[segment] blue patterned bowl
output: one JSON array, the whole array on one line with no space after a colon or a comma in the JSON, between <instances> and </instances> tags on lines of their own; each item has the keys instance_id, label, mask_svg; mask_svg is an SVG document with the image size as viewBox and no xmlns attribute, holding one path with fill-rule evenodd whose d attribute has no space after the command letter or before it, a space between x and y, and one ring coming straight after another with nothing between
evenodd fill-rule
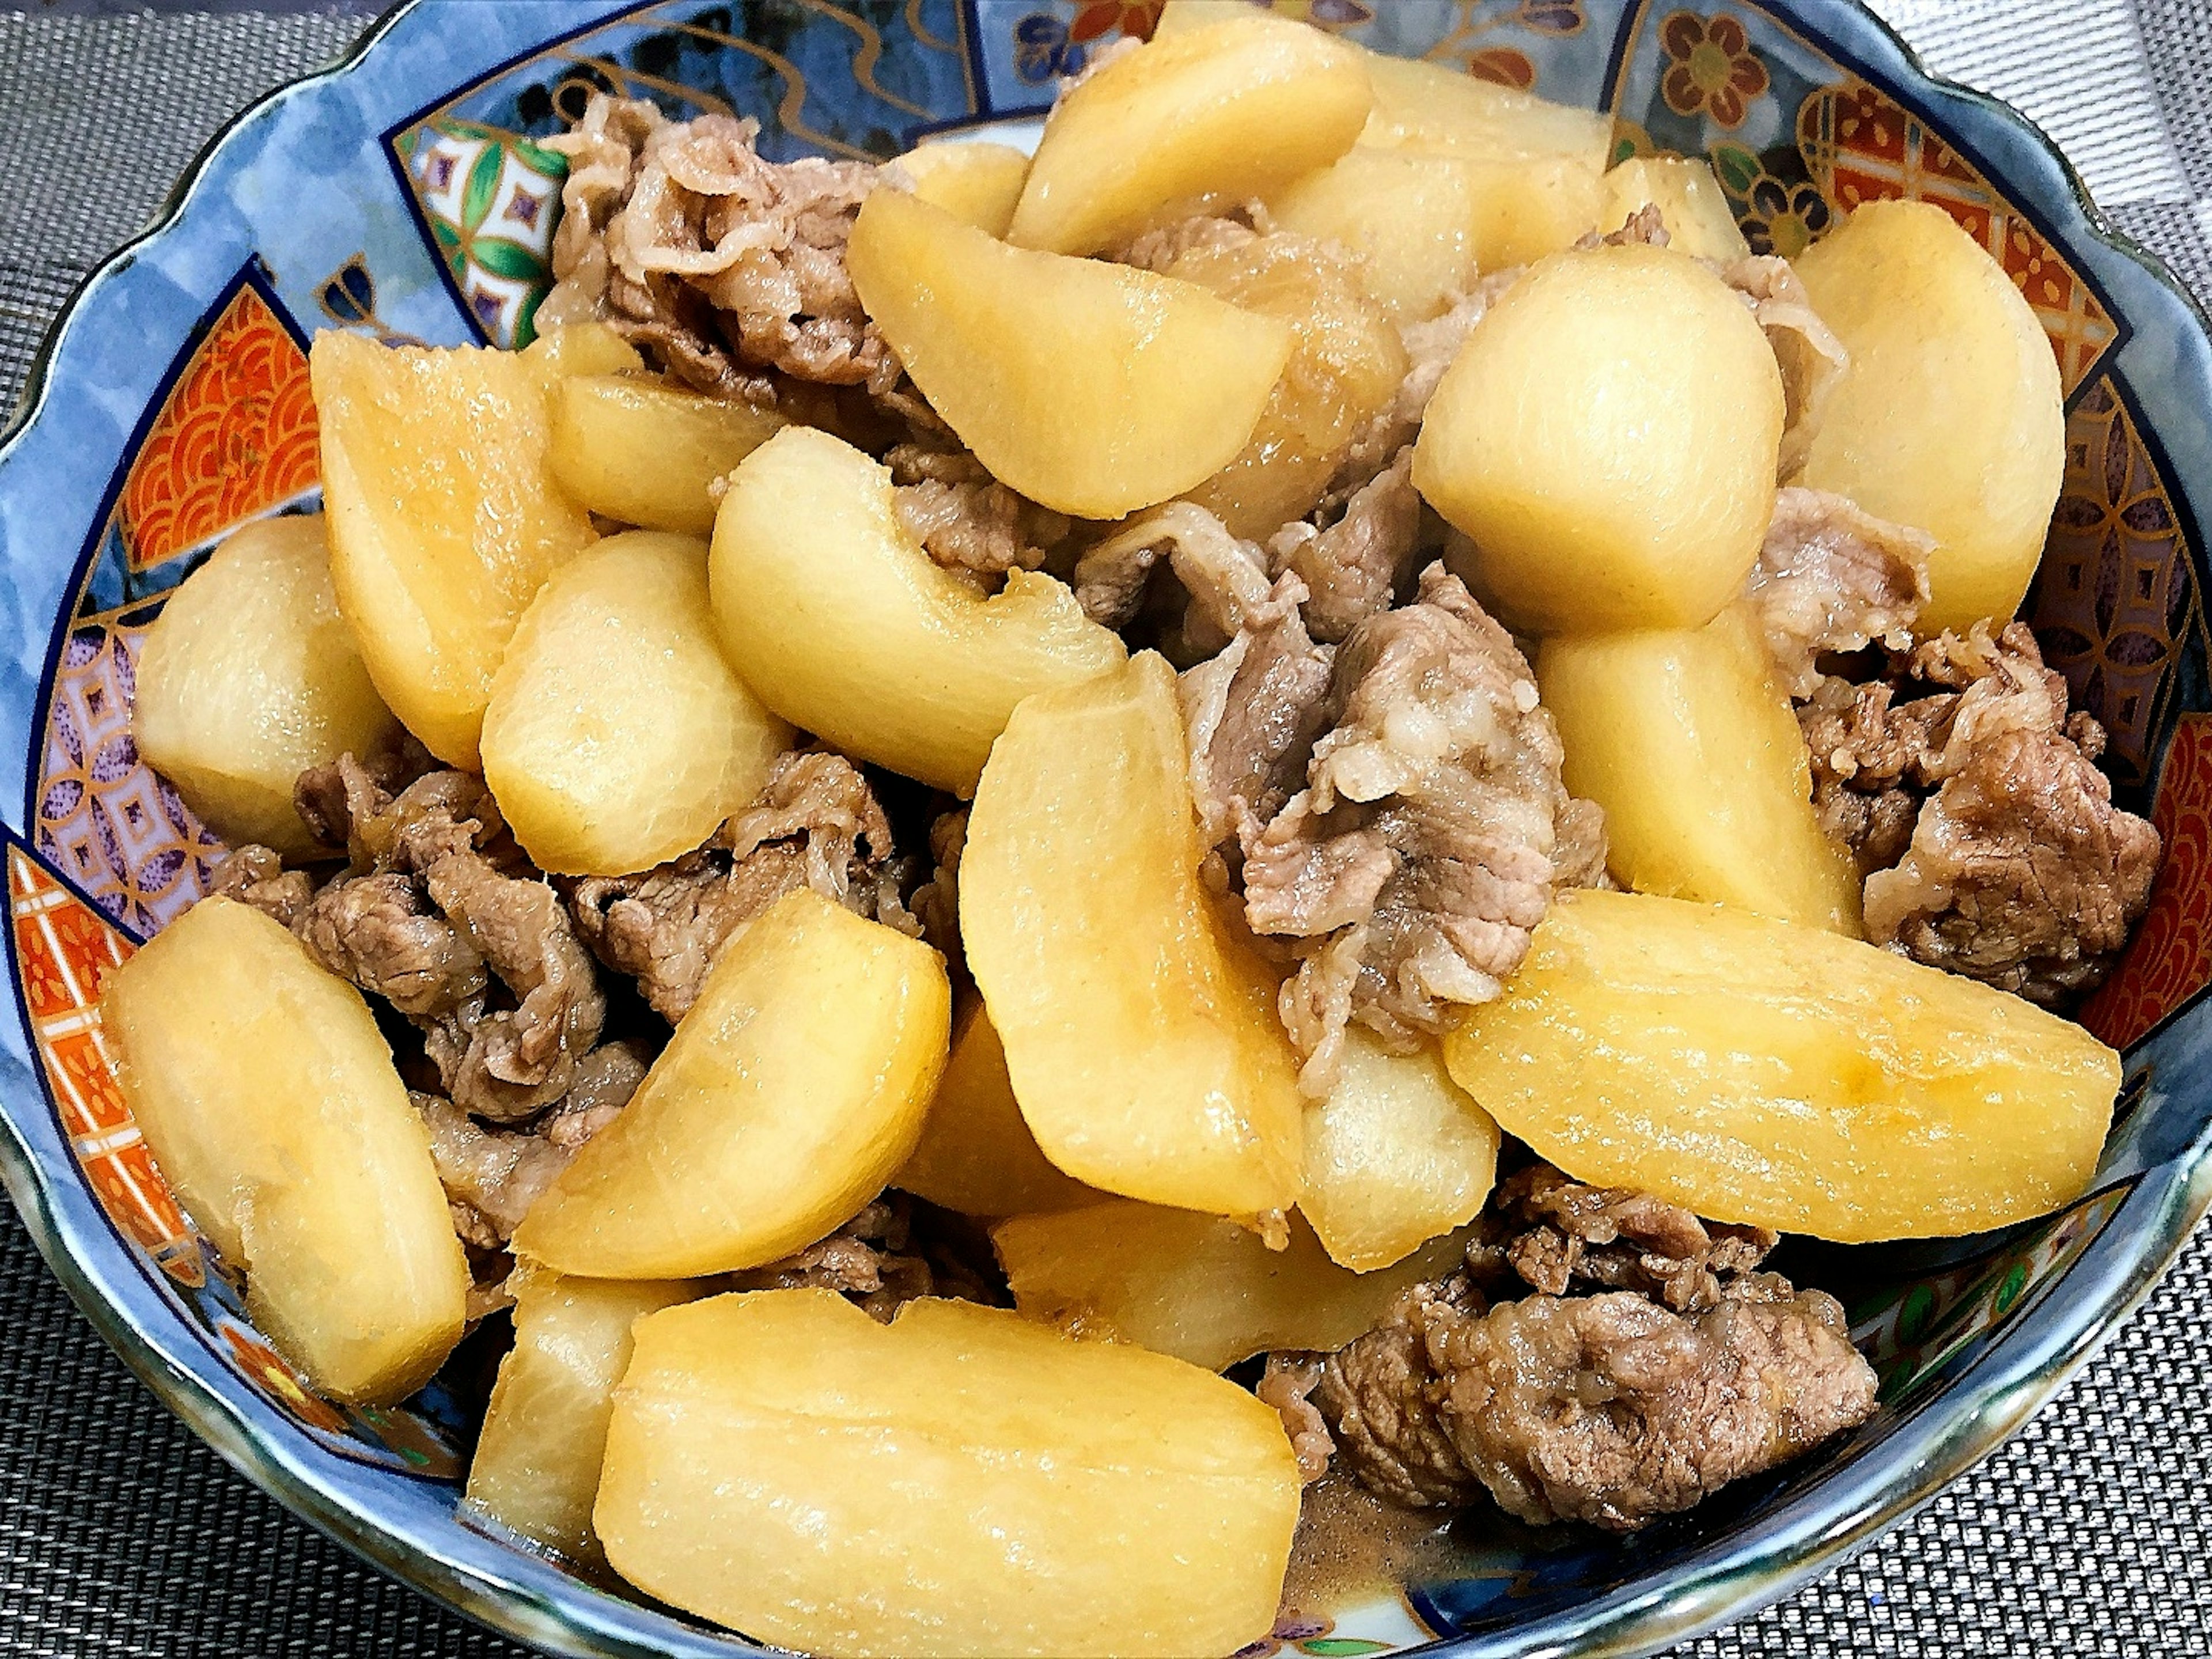
<instances>
[{"instance_id":1,"label":"blue patterned bowl","mask_svg":"<svg viewBox=\"0 0 2212 1659\"><path fill-rule=\"evenodd\" d=\"M0 824L10 910L7 994L20 1018L0 1024L0 1172L57 1273L133 1369L228 1459L307 1519L423 1590L545 1649L577 1655L728 1656L757 1649L573 1576L455 1519L470 1423L441 1387L389 1413L326 1407L257 1334L155 1170L113 1084L94 1006L102 975L204 890L219 845L137 758L128 733L136 650L163 596L230 527L315 498L319 461L303 343L323 327L434 343L525 343L544 289L562 161L536 144L598 87L759 118L767 155L894 153L922 132L1033 123L1056 77L1121 33L1150 32L1160 0L423 0L388 17L346 64L276 94L240 119L195 169L162 223L91 279L47 346L25 418L0 450ZM1903 195L1940 202L2001 259L2046 323L2069 401L2068 475L2031 609L2048 655L2109 729L2119 794L2154 817L2171 850L2140 937L2084 1018L2128 1055L2122 1112L2092 1194L2062 1214L1997 1235L1929 1244L1799 1253L1796 1271L1840 1293L1882 1378L1882 1409L1856 1435L1621 1545L1577 1532L1469 1523L1447 1565L1386 1596L1299 1608L1250 1654L1371 1655L1436 1643L1462 1655L1643 1653L1779 1595L1932 1494L2019 1425L2140 1299L2212 1198L2212 763L2203 533L2212 503L2212 352L2203 319L2166 274L2105 229L2058 155L2011 111L1927 76L1882 25L1833 0L1275 0L1277 8L1363 40L1616 114L1620 150L1709 155L1754 247L1791 254L1860 200Z\"/></svg>"}]
</instances>

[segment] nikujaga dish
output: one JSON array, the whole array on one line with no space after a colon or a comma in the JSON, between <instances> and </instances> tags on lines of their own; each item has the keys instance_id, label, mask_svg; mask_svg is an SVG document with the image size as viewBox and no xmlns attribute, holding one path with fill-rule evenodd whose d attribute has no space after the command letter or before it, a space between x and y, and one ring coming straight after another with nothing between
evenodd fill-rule
<instances>
[{"instance_id":1,"label":"nikujaga dish","mask_svg":"<svg viewBox=\"0 0 2212 1659\"><path fill-rule=\"evenodd\" d=\"M1783 1232L1850 1243L1981 1232L2079 1197L2111 1123L2119 1059L2065 1015L2109 970L2144 909L2161 848L2097 769L2104 738L2017 620L2064 466L2058 370L2033 311L1986 252L1936 206L1864 206L1794 262L1750 254L1703 161L1609 159L1610 122L1235 7L1173 0L1152 42L1103 52L1061 93L1033 158L990 143L929 144L891 164L761 159L749 123L598 97L576 125L539 342L518 353L314 342L325 510L238 532L168 601L137 668L137 745L234 851L209 896L116 973L101 1009L137 1121L185 1208L245 1283L255 1323L321 1390L353 1403L405 1398L483 1321L513 1322L467 1491L485 1521L751 1638L822 1655L1229 1653L1268 1632L1303 1524L1408 1538L1466 1510L1628 1533L1863 1423L1876 1388L1832 1297L1764 1267Z\"/></svg>"}]
</instances>

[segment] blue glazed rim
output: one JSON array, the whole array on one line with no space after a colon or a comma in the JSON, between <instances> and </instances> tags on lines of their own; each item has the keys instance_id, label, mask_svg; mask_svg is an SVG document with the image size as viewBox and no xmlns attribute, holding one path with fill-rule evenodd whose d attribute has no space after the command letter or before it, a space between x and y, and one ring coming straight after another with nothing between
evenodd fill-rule
<instances>
[{"instance_id":1,"label":"blue glazed rim","mask_svg":"<svg viewBox=\"0 0 2212 1659\"><path fill-rule=\"evenodd\" d=\"M2106 1153L2138 1173L2124 1212L2048 1293L1863 1455L1822 1470L1745 1532L1698 1547L1671 1571L1497 1632L1439 1640L1419 1651L1466 1656L1634 1656L1651 1653L1765 1605L1854 1553L1987 1455L2072 1376L2151 1290L2212 1204L2212 1101L2200 1099L2193 1123L2185 1102L2150 1099L2137 1106ZM98 1331L156 1395L236 1469L308 1522L386 1571L495 1629L564 1655L699 1659L769 1650L583 1584L550 1563L459 1525L419 1480L349 1461L313 1443L248 1390L154 1293L79 1176L32 1066L20 1015L0 1036L0 1176L52 1269ZM1856 0L1762 0L1765 8L1890 90L1979 165L2117 292L2138 336L2153 318L2167 349L2148 369L2165 410L2212 408L2212 325L2191 295L2152 255L2106 224L2057 147L2009 106L1928 72L1905 42ZM150 228L102 264L73 294L31 366L20 415L0 440L0 507L10 459L21 459L46 414L56 379L99 325L130 322L125 278L143 257L189 230L196 203L259 135L358 74L434 35L436 7L403 0L333 66L273 93L226 125L194 160ZM2130 1071L2179 1071L2212 1072L2212 1030L2179 1018L2135 1047ZM2155 431L2170 451L2189 442L2174 471L2199 524L2212 523L2212 434ZM0 595L44 637L44 616L14 591L15 558L0 544ZM587 26L629 10L626 0L585 0L572 14ZM0 801L22 798L0 778Z\"/></svg>"}]
</instances>

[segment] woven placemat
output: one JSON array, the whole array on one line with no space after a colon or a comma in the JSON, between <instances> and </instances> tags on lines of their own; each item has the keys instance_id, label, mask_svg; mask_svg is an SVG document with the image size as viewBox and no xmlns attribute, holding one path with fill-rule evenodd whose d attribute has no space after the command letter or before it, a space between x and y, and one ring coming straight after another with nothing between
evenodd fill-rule
<instances>
[{"instance_id":1,"label":"woven placemat","mask_svg":"<svg viewBox=\"0 0 2212 1659\"><path fill-rule=\"evenodd\" d=\"M93 1334L45 1269L13 1212L0 1203L0 1650L5 1659L520 1659L525 1653L365 1567L264 1498L168 1415ZM1988 1463L1854 1561L1778 1607L1680 1650L1698 1659L1894 1655L1899 1659L2212 1659L2212 1234L2206 1234L2084 1376ZM44 329L94 259L137 229L192 154L234 109L341 51L362 27L359 4L281 15L86 15L82 0L70 11L0 12L0 410L11 406ZM1882 0L1881 7L1944 72L2008 96L2047 123L2119 222L2212 295L2212 7L2193 0Z\"/></svg>"}]
</instances>

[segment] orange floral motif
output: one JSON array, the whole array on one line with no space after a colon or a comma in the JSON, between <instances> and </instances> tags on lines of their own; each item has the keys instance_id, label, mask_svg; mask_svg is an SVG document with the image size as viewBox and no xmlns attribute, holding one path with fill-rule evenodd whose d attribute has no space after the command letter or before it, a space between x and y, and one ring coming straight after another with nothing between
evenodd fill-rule
<instances>
[{"instance_id":1,"label":"orange floral motif","mask_svg":"<svg viewBox=\"0 0 2212 1659\"><path fill-rule=\"evenodd\" d=\"M270 307L252 284L241 287L176 382L133 463L120 500L120 523L132 568L143 569L196 548L220 533L313 488L320 475L316 422L306 357Z\"/></svg>"},{"instance_id":2,"label":"orange floral motif","mask_svg":"<svg viewBox=\"0 0 2212 1659\"><path fill-rule=\"evenodd\" d=\"M1144 41L1151 39L1165 0L1085 0L1069 25L1068 39L1075 42L1085 42L1116 33Z\"/></svg>"},{"instance_id":3,"label":"orange floral motif","mask_svg":"<svg viewBox=\"0 0 2212 1659\"><path fill-rule=\"evenodd\" d=\"M1662 92L1671 109L1687 117L1705 111L1722 127L1733 131L1744 122L1753 104L1767 92L1771 82L1768 70L1752 48L1744 24L1727 14L1705 17L1684 9L1670 15L1661 26L1660 40L1669 61L1662 78Z\"/></svg>"},{"instance_id":4,"label":"orange floral motif","mask_svg":"<svg viewBox=\"0 0 2212 1659\"><path fill-rule=\"evenodd\" d=\"M2182 716L2166 754L2152 817L2164 841L2165 857L2154 885L2148 911L2112 978L2081 1007L2081 1023L2103 1041L2123 1049L2146 1035L2212 981L2212 714Z\"/></svg>"}]
</instances>

